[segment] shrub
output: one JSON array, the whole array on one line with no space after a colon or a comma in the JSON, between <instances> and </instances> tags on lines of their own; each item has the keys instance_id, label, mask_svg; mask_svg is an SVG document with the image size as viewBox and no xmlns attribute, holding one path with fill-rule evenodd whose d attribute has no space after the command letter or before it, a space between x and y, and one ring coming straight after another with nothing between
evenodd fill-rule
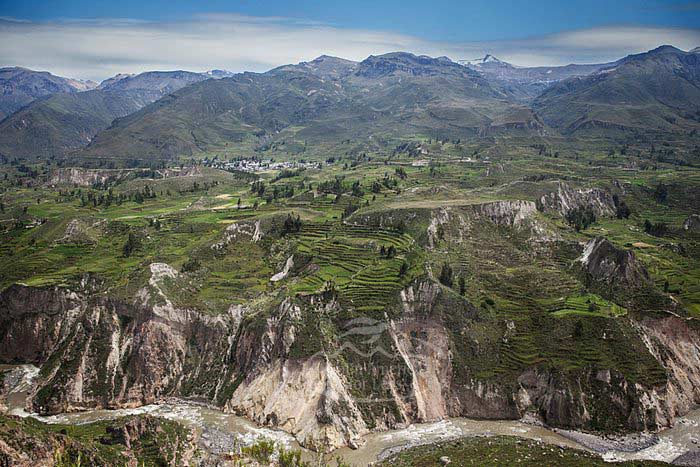
<instances>
[{"instance_id":1,"label":"shrub","mask_svg":"<svg viewBox=\"0 0 700 467\"><path fill-rule=\"evenodd\" d=\"M268 465L275 450L275 444L273 441L265 439L260 439L250 446L245 447L241 450L243 454L250 457L263 465Z\"/></svg>"},{"instance_id":2,"label":"shrub","mask_svg":"<svg viewBox=\"0 0 700 467\"><path fill-rule=\"evenodd\" d=\"M182 268L182 272L193 272L201 268L201 264L198 259L194 258L190 258L183 264Z\"/></svg>"},{"instance_id":3,"label":"shrub","mask_svg":"<svg viewBox=\"0 0 700 467\"><path fill-rule=\"evenodd\" d=\"M658 237L662 236L666 234L668 229L666 224L662 222L654 223L650 222L647 218L644 223L644 230L647 234Z\"/></svg>"},{"instance_id":4,"label":"shrub","mask_svg":"<svg viewBox=\"0 0 700 467\"><path fill-rule=\"evenodd\" d=\"M439 278L440 283L448 287L452 287L453 283L453 273L452 269L450 265L445 262L442 267L441 272Z\"/></svg>"},{"instance_id":5,"label":"shrub","mask_svg":"<svg viewBox=\"0 0 700 467\"><path fill-rule=\"evenodd\" d=\"M309 463L302 461L301 456L301 450L287 450L283 448L280 448L279 453L279 457L278 462L280 467L310 467Z\"/></svg>"},{"instance_id":6,"label":"shrub","mask_svg":"<svg viewBox=\"0 0 700 467\"><path fill-rule=\"evenodd\" d=\"M584 230L596 221L596 217L594 211L589 207L579 207L570 210L566 213L565 218L566 222L573 227L577 231Z\"/></svg>"}]
</instances>

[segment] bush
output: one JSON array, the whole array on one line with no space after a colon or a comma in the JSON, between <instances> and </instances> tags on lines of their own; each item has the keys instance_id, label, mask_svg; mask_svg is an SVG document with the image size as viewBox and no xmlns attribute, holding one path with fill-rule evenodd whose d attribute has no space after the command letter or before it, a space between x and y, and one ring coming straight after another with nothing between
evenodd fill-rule
<instances>
[{"instance_id":1,"label":"bush","mask_svg":"<svg viewBox=\"0 0 700 467\"><path fill-rule=\"evenodd\" d=\"M442 267L441 272L439 278L440 283L446 286L451 288L453 285L453 273L452 269L450 265L445 262Z\"/></svg>"},{"instance_id":2,"label":"bush","mask_svg":"<svg viewBox=\"0 0 700 467\"><path fill-rule=\"evenodd\" d=\"M662 236L666 234L668 229L666 224L662 222L656 223L651 222L647 219L644 223L644 230L647 234L658 237Z\"/></svg>"},{"instance_id":3,"label":"bush","mask_svg":"<svg viewBox=\"0 0 700 467\"><path fill-rule=\"evenodd\" d=\"M278 462L280 467L310 467L310 464L301 460L301 450L287 450L283 448L280 448L279 453L279 458Z\"/></svg>"},{"instance_id":4,"label":"bush","mask_svg":"<svg viewBox=\"0 0 700 467\"><path fill-rule=\"evenodd\" d=\"M275 450L275 444L273 441L265 439L260 439L253 445L242 448L242 453L251 458L264 465L268 465Z\"/></svg>"},{"instance_id":5,"label":"bush","mask_svg":"<svg viewBox=\"0 0 700 467\"><path fill-rule=\"evenodd\" d=\"M190 258L183 264L182 268L182 272L193 272L201 268L201 264L198 259L194 258Z\"/></svg>"},{"instance_id":6,"label":"bush","mask_svg":"<svg viewBox=\"0 0 700 467\"><path fill-rule=\"evenodd\" d=\"M568 224L575 228L576 231L584 230L596 221L596 217L594 211L589 207L584 208L580 207L568 211L565 216L565 219Z\"/></svg>"}]
</instances>

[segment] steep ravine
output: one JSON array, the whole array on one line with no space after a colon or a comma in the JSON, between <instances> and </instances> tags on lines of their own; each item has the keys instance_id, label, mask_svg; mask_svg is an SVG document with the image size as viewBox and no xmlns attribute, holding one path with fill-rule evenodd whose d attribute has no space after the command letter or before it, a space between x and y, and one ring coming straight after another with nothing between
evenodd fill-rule
<instances>
[{"instance_id":1,"label":"steep ravine","mask_svg":"<svg viewBox=\"0 0 700 467\"><path fill-rule=\"evenodd\" d=\"M0 294L0 359L4 362L29 362L42 366L39 381L30 401L33 411L48 414L92 408L141 406L171 396L202 398L262 424L279 427L295 435L304 446L334 448L351 443L369 431L369 426L385 427L457 416L496 419L516 419L533 410L549 425L580 429L587 429L590 413L603 407L626 417L625 427L632 430L666 427L700 401L700 334L694 322L672 317L648 318L634 322L649 349L668 370L668 383L663 387L649 388L628 383L621 375L602 368L566 377L543 368L530 369L517 378L517 386L484 381L474 376L468 384L454 384L451 336L439 317L444 310L446 290L431 281L422 281L401 292L404 315L386 326L400 361L410 372L409 388L388 390L401 412L397 420L366 420L366 413L358 409L345 374L322 355L299 360L286 355L295 333L288 319L297 306L284 301L263 324L241 319L241 309L235 307L225 316L212 317L163 305L149 307L53 288L10 287Z\"/></svg>"}]
</instances>

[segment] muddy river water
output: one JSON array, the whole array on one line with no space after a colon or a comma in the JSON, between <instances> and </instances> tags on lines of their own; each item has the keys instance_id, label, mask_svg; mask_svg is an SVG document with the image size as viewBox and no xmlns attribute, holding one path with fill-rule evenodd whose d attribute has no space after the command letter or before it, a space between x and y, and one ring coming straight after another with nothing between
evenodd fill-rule
<instances>
[{"instance_id":1,"label":"muddy river water","mask_svg":"<svg viewBox=\"0 0 700 467\"><path fill-rule=\"evenodd\" d=\"M364 437L359 449L341 448L332 453L333 458L339 456L352 465L363 466L407 447L446 440L463 436L511 435L563 446L598 451L607 461L649 459L671 462L679 456L700 450L700 408L679 419L675 426L654 435L641 434L623 439L602 438L575 432L555 430L514 420L479 420L455 418L432 423L414 424L402 429L371 433ZM12 366L0 365L0 370L12 369L4 381L12 388L6 395L6 404L11 415L30 416L48 423L80 424L134 414L148 414L174 420L196 428L201 434L200 441L207 450L229 451L234 444L247 445L260 438L271 439L289 448L300 448L293 436L283 431L260 427L246 419L214 408L186 401L176 400L129 409L105 410L93 410L49 416L41 416L25 412L25 400L39 369L30 365ZM312 459L314 454L303 449L306 459Z\"/></svg>"}]
</instances>

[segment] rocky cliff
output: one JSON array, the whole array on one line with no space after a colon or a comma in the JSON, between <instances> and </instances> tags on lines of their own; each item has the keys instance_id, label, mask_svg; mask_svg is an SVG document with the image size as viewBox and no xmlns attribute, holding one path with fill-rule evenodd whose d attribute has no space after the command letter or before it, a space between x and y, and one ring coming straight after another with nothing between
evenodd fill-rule
<instances>
[{"instance_id":1,"label":"rocky cliff","mask_svg":"<svg viewBox=\"0 0 700 467\"><path fill-rule=\"evenodd\" d=\"M540 197L538 201L538 207L545 212L556 212L564 216L570 211L579 208L589 208L594 212L597 217L615 216L615 204L612 195L606 191L599 188L577 189L564 182L558 182L557 191L548 193Z\"/></svg>"},{"instance_id":2,"label":"rocky cliff","mask_svg":"<svg viewBox=\"0 0 700 467\"><path fill-rule=\"evenodd\" d=\"M624 428L638 430L666 426L700 398L700 332L688 322L673 318L647 319L634 323L649 352L667 369L668 382L651 387L628 379L617 370L596 365L584 370L568 373L536 366L510 380L484 379L464 365L464 344L478 361L499 348L477 338L483 325L499 329L500 339L507 338L508 326L489 321L483 314L431 281L421 281L401 292L402 315L373 330L379 339L386 337L389 368L372 392L385 394L386 399L361 398L353 374L340 363L350 361L340 353L293 359L289 351L295 340L294 316L300 309L285 300L263 322L246 315L252 311L234 306L226 316L209 317L190 310L177 310L164 303L150 307L113 301L58 289L40 289L14 285L0 296L3 309L1 357L3 361L29 361L43 366L31 400L32 408L45 414L96 407L119 407L146 404L169 396L192 397L208 400L265 425L280 427L295 435L307 447L332 448L357 442L358 437L372 429L457 416L488 418L518 418L533 410L549 425L571 428ZM384 410L367 410L367 404L381 406Z\"/></svg>"}]
</instances>

